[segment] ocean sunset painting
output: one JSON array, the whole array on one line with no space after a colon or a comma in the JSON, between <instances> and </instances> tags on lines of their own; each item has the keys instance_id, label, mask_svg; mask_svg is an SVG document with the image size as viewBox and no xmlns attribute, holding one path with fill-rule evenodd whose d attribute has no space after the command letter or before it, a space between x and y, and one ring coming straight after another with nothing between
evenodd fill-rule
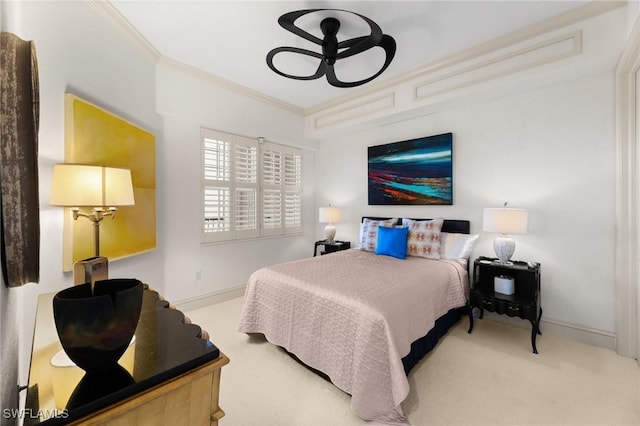
<instances>
[{"instance_id":1,"label":"ocean sunset painting","mask_svg":"<svg viewBox=\"0 0 640 426\"><path fill-rule=\"evenodd\" d=\"M452 133L438 135L381 145L368 147L368 205L453 205L452 188Z\"/></svg>"}]
</instances>

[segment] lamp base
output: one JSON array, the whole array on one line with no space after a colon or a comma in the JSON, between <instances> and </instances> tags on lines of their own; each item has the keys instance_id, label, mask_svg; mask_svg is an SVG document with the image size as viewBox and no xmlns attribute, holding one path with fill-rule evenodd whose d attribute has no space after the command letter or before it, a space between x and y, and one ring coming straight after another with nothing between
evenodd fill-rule
<instances>
[{"instance_id":1,"label":"lamp base","mask_svg":"<svg viewBox=\"0 0 640 426\"><path fill-rule=\"evenodd\" d=\"M100 256L93 257L78 261L74 263L74 285L77 285L87 283L91 283L92 289L95 281L104 280L108 280L108 257Z\"/></svg>"},{"instance_id":2,"label":"lamp base","mask_svg":"<svg viewBox=\"0 0 640 426\"><path fill-rule=\"evenodd\" d=\"M333 242L335 239L336 229L334 225L328 224L330 225L326 225L324 229L325 237L329 242Z\"/></svg>"},{"instance_id":3,"label":"lamp base","mask_svg":"<svg viewBox=\"0 0 640 426\"><path fill-rule=\"evenodd\" d=\"M498 258L497 263L505 265L509 265L513 263L510 260L515 250L515 241L506 235L499 235L494 241L494 250Z\"/></svg>"}]
</instances>

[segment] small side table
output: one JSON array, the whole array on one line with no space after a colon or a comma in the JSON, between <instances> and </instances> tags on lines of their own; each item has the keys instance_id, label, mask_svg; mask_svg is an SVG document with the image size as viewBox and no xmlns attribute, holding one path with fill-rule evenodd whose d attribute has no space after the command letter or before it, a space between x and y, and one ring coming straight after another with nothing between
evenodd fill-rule
<instances>
[{"instance_id":1,"label":"small side table","mask_svg":"<svg viewBox=\"0 0 640 426\"><path fill-rule=\"evenodd\" d=\"M324 250L319 254L324 255L330 253L336 252L341 250L345 250L350 248L350 242L346 241L330 241L325 239L325 240L316 241L314 245L314 258L317 254L318 246L324 246Z\"/></svg>"},{"instance_id":2,"label":"small side table","mask_svg":"<svg viewBox=\"0 0 640 426\"><path fill-rule=\"evenodd\" d=\"M480 257L474 261L473 285L470 292L470 304L468 312L470 324L468 334L473 331L473 307L479 307L481 320L485 309L497 313L529 320L532 326L531 341L533 352L537 354L536 341L537 334L541 334L539 325L542 314L542 310L540 302L540 264L535 262L514 261L509 264L496 263L494 258ZM499 293L494 290L494 280L496 276L506 276L514 278L514 294L510 295Z\"/></svg>"},{"instance_id":3,"label":"small side table","mask_svg":"<svg viewBox=\"0 0 640 426\"><path fill-rule=\"evenodd\" d=\"M230 360L202 332L201 327L186 321L183 313L170 307L170 303L145 284L140 318L135 333L136 339L119 361L119 367L110 372L90 375L71 363L54 365L52 360L62 349L55 327L52 301L55 293L41 294L38 299L25 408L24 426L41 425L45 426L66 425L74 426L115 424L124 425L136 425L179 424L217 426L224 413L219 404L221 370ZM189 396L195 396L184 403Z\"/></svg>"}]
</instances>

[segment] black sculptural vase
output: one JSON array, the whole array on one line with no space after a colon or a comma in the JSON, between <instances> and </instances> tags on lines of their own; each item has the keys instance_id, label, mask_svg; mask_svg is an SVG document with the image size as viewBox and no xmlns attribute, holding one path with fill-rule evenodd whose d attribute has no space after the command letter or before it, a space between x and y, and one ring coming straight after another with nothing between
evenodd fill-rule
<instances>
[{"instance_id":1,"label":"black sculptural vase","mask_svg":"<svg viewBox=\"0 0 640 426\"><path fill-rule=\"evenodd\" d=\"M81 284L58 292L53 299L53 311L57 332L64 351L77 366L89 373L103 372L114 368L128 346L135 332L140 315L142 303L143 285L138 279L110 279L95 282L93 292L90 283Z\"/></svg>"}]
</instances>

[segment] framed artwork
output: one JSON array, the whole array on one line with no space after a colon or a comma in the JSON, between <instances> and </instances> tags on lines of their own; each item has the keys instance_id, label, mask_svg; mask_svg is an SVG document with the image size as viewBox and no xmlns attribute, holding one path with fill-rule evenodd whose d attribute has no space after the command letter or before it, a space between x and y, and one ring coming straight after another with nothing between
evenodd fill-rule
<instances>
[{"instance_id":1,"label":"framed artwork","mask_svg":"<svg viewBox=\"0 0 640 426\"><path fill-rule=\"evenodd\" d=\"M156 248L156 172L155 137L152 133L137 126L116 115L71 94L65 94L65 162L126 168L131 170L135 205L118 208L115 219L107 218L100 223L100 255L105 256L111 261L150 251ZM70 209L65 209L63 245L63 271L72 271L74 262L94 256L93 229L92 222L83 218L74 221Z\"/></svg>"},{"instance_id":2,"label":"framed artwork","mask_svg":"<svg viewBox=\"0 0 640 426\"><path fill-rule=\"evenodd\" d=\"M375 146L368 147L368 205L453 205L452 186L452 132L438 135Z\"/></svg>"}]
</instances>

